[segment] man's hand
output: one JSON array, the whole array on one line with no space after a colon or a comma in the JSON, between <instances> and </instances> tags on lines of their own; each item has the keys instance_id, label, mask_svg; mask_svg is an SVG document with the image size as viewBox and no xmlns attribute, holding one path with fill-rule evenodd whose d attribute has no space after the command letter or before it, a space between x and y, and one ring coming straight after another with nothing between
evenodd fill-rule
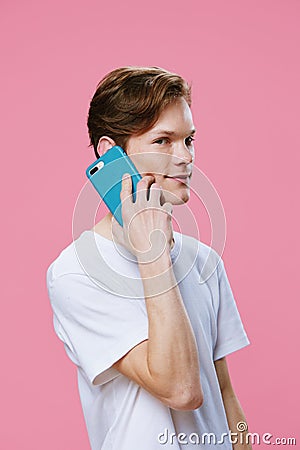
<instances>
[{"instance_id":1,"label":"man's hand","mask_svg":"<svg viewBox=\"0 0 300 450\"><path fill-rule=\"evenodd\" d=\"M140 263L145 263L154 262L161 255L165 253L169 254L171 248L173 237L172 220L172 204L167 202L161 205L162 192L159 185L153 181L156 179L152 176L145 176L137 184L136 199L133 203L131 178L129 174L125 174L122 179L122 187L121 194L122 210L123 228L118 224L116 220L112 220L112 229L113 235L117 242L125 247L136 256Z\"/></svg>"}]
</instances>

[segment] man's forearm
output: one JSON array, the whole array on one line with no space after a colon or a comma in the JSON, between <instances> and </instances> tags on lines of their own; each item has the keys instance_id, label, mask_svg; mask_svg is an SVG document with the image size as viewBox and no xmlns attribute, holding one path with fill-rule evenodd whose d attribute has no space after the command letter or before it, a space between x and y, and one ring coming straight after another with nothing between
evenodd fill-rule
<instances>
[{"instance_id":1,"label":"man's forearm","mask_svg":"<svg viewBox=\"0 0 300 450\"><path fill-rule=\"evenodd\" d=\"M196 403L202 395L200 380L200 370L197 346L193 330L180 293L174 273L170 254L164 253L159 259L152 263L139 265L140 272L143 284L149 323L148 354L148 367L152 377L161 383L164 392L174 392L196 398Z\"/></svg>"},{"instance_id":2,"label":"man's forearm","mask_svg":"<svg viewBox=\"0 0 300 450\"><path fill-rule=\"evenodd\" d=\"M237 425L240 421L246 424L246 419L244 413L240 404L232 388L222 392L223 401L226 413L228 423L230 431L234 434L232 434L233 450L252 450L251 439L249 443L247 444L246 434L247 436L247 430L242 432L243 427L242 425L237 427Z\"/></svg>"}]
</instances>

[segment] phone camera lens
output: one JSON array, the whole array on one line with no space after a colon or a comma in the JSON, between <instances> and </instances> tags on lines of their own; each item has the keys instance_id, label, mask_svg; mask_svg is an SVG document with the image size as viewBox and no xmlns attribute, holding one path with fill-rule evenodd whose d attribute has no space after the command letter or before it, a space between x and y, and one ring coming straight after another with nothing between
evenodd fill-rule
<instances>
[{"instance_id":1,"label":"phone camera lens","mask_svg":"<svg viewBox=\"0 0 300 450\"><path fill-rule=\"evenodd\" d=\"M98 167L96 166L90 170L90 175L92 175L98 171Z\"/></svg>"}]
</instances>

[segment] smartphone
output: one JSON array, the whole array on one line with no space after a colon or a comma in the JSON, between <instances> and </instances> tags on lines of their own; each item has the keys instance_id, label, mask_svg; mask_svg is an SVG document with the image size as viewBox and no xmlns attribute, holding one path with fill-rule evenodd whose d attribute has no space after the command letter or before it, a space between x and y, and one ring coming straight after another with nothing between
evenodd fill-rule
<instances>
[{"instance_id":1,"label":"smartphone","mask_svg":"<svg viewBox=\"0 0 300 450\"><path fill-rule=\"evenodd\" d=\"M142 178L132 161L123 149L119 146L115 146L110 149L102 156L90 165L86 170L86 175L120 225L123 226L120 195L122 187L122 178L123 174L127 173L131 175L133 201L135 201L136 195L136 185Z\"/></svg>"}]
</instances>

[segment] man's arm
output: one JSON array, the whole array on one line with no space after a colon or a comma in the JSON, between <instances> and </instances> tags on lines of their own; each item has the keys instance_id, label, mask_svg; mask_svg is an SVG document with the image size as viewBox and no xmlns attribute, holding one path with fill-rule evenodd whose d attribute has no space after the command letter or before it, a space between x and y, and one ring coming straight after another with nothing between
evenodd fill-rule
<instances>
[{"instance_id":1,"label":"man's arm","mask_svg":"<svg viewBox=\"0 0 300 450\"><path fill-rule=\"evenodd\" d=\"M243 443L237 443L233 445L234 450L252 450L252 446L251 443L247 444L246 436L247 430L244 432L239 432L237 428L238 422L246 422L245 416L240 404L233 389L231 382L225 357L221 358L221 359L214 361L216 371L219 383L227 418L228 424L232 433L239 433L237 435L233 434L233 443L238 437L238 441ZM240 439L240 434L242 436Z\"/></svg>"},{"instance_id":2,"label":"man's arm","mask_svg":"<svg viewBox=\"0 0 300 450\"><path fill-rule=\"evenodd\" d=\"M136 202L132 198L132 185L130 177L124 176L122 180L122 190L120 195L122 203L122 214L124 227L117 226L116 220L112 225L114 233L118 241L130 250L136 256L143 284L148 320L148 339L136 346L112 366L134 381L168 406L174 409L186 410L197 409L203 403L203 395L200 380L200 371L197 346L193 330L180 293L174 273L170 253L173 234L171 218L171 204L167 202L161 205L161 191L153 176L145 176L137 184ZM156 230L161 231L157 236ZM164 236L163 242L160 235Z\"/></svg>"},{"instance_id":3,"label":"man's arm","mask_svg":"<svg viewBox=\"0 0 300 450\"><path fill-rule=\"evenodd\" d=\"M149 330L148 340L144 341L135 347L117 362L113 366L124 375L133 380L172 409L187 410L196 409L200 407L203 401L203 395L200 380L200 372L197 345L195 338L177 283L173 270L171 258L169 254L165 251L155 263L139 264L140 272L143 283L148 316ZM156 296L152 296L154 286L159 286ZM157 275L160 281L154 280Z\"/></svg>"}]
</instances>

